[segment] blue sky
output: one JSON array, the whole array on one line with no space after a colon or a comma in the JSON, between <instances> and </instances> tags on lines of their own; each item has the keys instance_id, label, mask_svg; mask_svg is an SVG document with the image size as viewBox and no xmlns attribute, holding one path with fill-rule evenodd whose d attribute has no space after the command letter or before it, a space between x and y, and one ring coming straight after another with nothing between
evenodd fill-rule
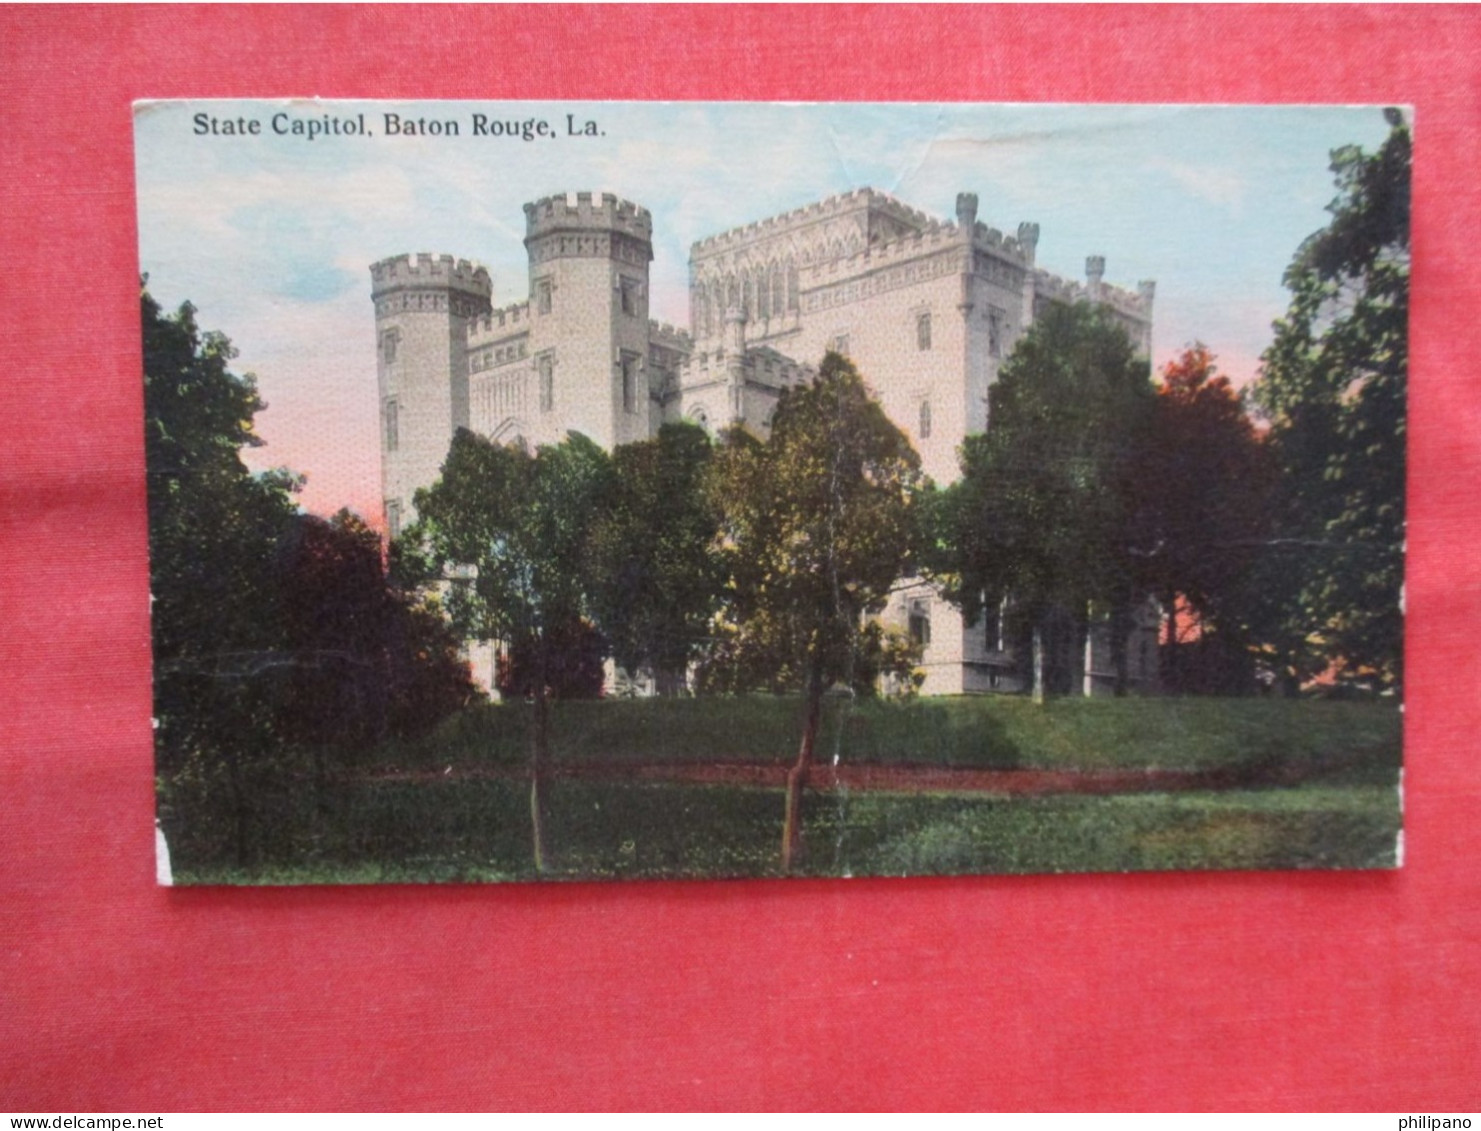
<instances>
[{"instance_id":1,"label":"blue sky","mask_svg":"<svg viewBox=\"0 0 1481 1131\"><path fill-rule=\"evenodd\" d=\"M257 421L267 445L251 454L255 466L287 465L309 476L304 505L323 512L348 504L371 515L378 499L377 404L368 264L387 255L428 250L473 259L490 268L498 305L526 297L522 203L555 192L599 189L636 200L654 213L653 316L683 325L687 320L687 254L694 239L864 185L879 188L932 215L951 217L957 191L978 193L980 219L1011 234L1023 219L1040 223L1039 264L1063 275L1079 277L1089 253L1107 257L1107 280L1127 287L1144 278L1158 281L1153 360L1160 366L1188 342L1204 340L1236 381L1249 380L1286 301L1281 276L1300 240L1323 225L1333 192L1328 151L1346 143L1375 149L1388 130L1377 107L1241 107L845 104L479 103L320 103L152 102L135 110L142 269L162 304L195 303L203 326L225 332L240 350L239 369L254 372L269 408ZM280 110L302 120L365 113L373 137L275 136L270 117ZM530 141L470 136L472 113L499 120L548 119L558 136ZM381 118L387 110L408 118L458 119L459 137L386 137ZM192 123L197 113L261 121L259 136L197 136ZM598 122L601 137L565 137L566 114Z\"/></svg>"}]
</instances>

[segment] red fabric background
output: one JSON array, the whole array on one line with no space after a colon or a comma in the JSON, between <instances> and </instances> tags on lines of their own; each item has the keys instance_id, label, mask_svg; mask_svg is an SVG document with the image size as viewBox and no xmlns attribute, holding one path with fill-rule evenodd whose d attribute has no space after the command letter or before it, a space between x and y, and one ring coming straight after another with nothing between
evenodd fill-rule
<instances>
[{"instance_id":1,"label":"red fabric background","mask_svg":"<svg viewBox=\"0 0 1481 1131\"><path fill-rule=\"evenodd\" d=\"M1481 606L1478 339L1479 12L1460 8L903 8L428 9L383 7L0 9L0 151L3 155L0 520L0 1108L27 1110L625 1107L1259 1108L1421 1110L1481 1108L1481 751ZM358 97L1412 102L1416 109L1407 866L1397 874L1248 874L604 886L167 891L153 887L146 563L130 101L138 97L291 95Z\"/></svg>"}]
</instances>

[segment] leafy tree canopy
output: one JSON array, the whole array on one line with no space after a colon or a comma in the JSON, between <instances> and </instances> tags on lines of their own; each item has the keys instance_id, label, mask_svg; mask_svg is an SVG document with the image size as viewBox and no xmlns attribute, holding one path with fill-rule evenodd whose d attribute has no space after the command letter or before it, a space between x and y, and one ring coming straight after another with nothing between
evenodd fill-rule
<instances>
[{"instance_id":1,"label":"leafy tree canopy","mask_svg":"<svg viewBox=\"0 0 1481 1131\"><path fill-rule=\"evenodd\" d=\"M1311 674L1322 663L1334 663L1351 675L1394 685L1401 679L1408 307L1409 303L1411 140L1400 112L1388 111L1392 132L1374 155L1352 145L1333 151L1331 166L1339 193L1328 206L1332 221L1302 243L1284 277L1293 297L1287 315L1275 324L1275 336L1251 396L1270 422L1272 446L1282 471L1278 536L1267 572L1276 584L1285 641L1280 661L1293 678Z\"/></svg>"},{"instance_id":2,"label":"leafy tree canopy","mask_svg":"<svg viewBox=\"0 0 1481 1131\"><path fill-rule=\"evenodd\" d=\"M731 579L727 612L732 660L741 668L791 672L804 689L806 706L798 759L788 777L782 847L783 869L789 869L801 848L800 795L812 764L824 692L830 684L849 679L861 649L866 614L884 609L893 584L909 570L915 532L911 501L921 484L919 455L871 396L851 362L836 353L826 354L816 380L783 393L775 413L770 437L764 442L734 431L716 458L714 485L723 515L724 552Z\"/></svg>"},{"instance_id":3,"label":"leafy tree canopy","mask_svg":"<svg viewBox=\"0 0 1481 1131\"><path fill-rule=\"evenodd\" d=\"M918 454L870 394L850 361L830 352L813 383L784 392L775 414L770 438L764 443L745 433L731 433L716 458L714 486L723 511L724 556L731 580L727 613L743 649L748 643L804 681L825 685L846 678L865 615L883 609L893 584L908 571L913 545L912 500L922 485Z\"/></svg>"},{"instance_id":4,"label":"leafy tree canopy","mask_svg":"<svg viewBox=\"0 0 1481 1131\"><path fill-rule=\"evenodd\" d=\"M645 669L656 675L660 692L680 687L687 665L710 636L710 627L724 584L723 564L715 546L721 517L706 483L714 448L705 431L691 424L665 424L655 439L619 446L613 453L609 489L592 533L593 600L596 616L618 663L632 674Z\"/></svg>"},{"instance_id":5,"label":"leafy tree canopy","mask_svg":"<svg viewBox=\"0 0 1481 1131\"><path fill-rule=\"evenodd\" d=\"M946 592L972 619L1007 593L1033 625L1057 608L1081 615L1091 601L1119 610L1137 599L1138 556L1146 554L1148 533L1136 520L1136 462L1152 424L1153 394L1147 361L1138 357L1125 331L1104 309L1083 305L1051 305L1019 341L989 393L989 426L985 433L968 437L961 450L962 476L940 500L934 569L946 582Z\"/></svg>"}]
</instances>

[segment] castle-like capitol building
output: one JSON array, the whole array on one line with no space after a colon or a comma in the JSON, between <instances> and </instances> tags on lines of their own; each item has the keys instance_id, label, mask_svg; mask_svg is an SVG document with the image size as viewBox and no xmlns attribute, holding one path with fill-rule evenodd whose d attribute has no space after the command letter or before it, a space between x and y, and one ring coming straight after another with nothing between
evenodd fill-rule
<instances>
[{"instance_id":1,"label":"castle-like capitol building","mask_svg":"<svg viewBox=\"0 0 1481 1131\"><path fill-rule=\"evenodd\" d=\"M765 436L781 390L808 379L830 348L851 358L892 420L908 434L927 474L941 484L958 477L957 449L966 435L988 428L987 391L1018 338L1049 303L1088 301L1111 311L1146 357L1150 356L1154 283L1127 290L1103 282L1104 259L1088 257L1084 280L1063 279L1037 266L1038 224L1023 223L1009 236L977 220L977 196L958 194L954 222L931 216L868 187L701 239L691 248L689 329L649 320L649 281L653 222L649 210L606 193L553 195L525 205L528 290L518 301L495 308L488 271L451 255L396 255L370 267L376 316L385 522L393 537L412 516L413 493L437 480L456 428L466 427L499 441L553 444L576 430L606 448L653 437L664 422L688 420L714 431L737 423ZM997 616L970 625L927 584L904 581L883 617L923 644L924 694L1020 689L1021 670ZM1091 632L1073 663L1086 694L1109 689L1112 679L1109 642L1103 628ZM1154 612L1134 630L1130 653L1132 682L1149 687L1157 679Z\"/></svg>"}]
</instances>

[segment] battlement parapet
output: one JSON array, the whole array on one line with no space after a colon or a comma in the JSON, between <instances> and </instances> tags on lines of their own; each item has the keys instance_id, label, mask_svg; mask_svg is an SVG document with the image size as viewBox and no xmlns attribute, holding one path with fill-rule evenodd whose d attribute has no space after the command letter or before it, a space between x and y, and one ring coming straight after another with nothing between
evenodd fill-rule
<instances>
[{"instance_id":1,"label":"battlement parapet","mask_svg":"<svg viewBox=\"0 0 1481 1131\"><path fill-rule=\"evenodd\" d=\"M1096 301L1130 317L1140 320L1150 320L1156 284L1144 280L1135 292L1099 281L1099 277L1092 273L1094 288L1082 282L1065 279L1042 269L1034 271L1034 287L1036 295L1067 303Z\"/></svg>"},{"instance_id":2,"label":"battlement parapet","mask_svg":"<svg viewBox=\"0 0 1481 1131\"><path fill-rule=\"evenodd\" d=\"M486 299L492 294L492 282L488 272L483 266L445 254L419 253L414 256L404 253L371 264L372 298L400 289L438 287L461 291Z\"/></svg>"},{"instance_id":3,"label":"battlement parapet","mask_svg":"<svg viewBox=\"0 0 1481 1131\"><path fill-rule=\"evenodd\" d=\"M1011 259L1021 266L1027 267L1032 264L1034 252L1030 244L1026 244L1023 238L1029 226L1020 224L1018 237L1010 236L979 221L974 224L972 231L972 242L975 249L988 251ZM1037 245L1037 225L1032 225L1032 244Z\"/></svg>"},{"instance_id":4,"label":"battlement parapet","mask_svg":"<svg viewBox=\"0 0 1481 1131\"><path fill-rule=\"evenodd\" d=\"M910 236L842 257L814 264L801 269L801 277L804 287L821 285L843 277L859 274L949 249L961 251L962 243L955 225L935 222L929 228Z\"/></svg>"},{"instance_id":5,"label":"battlement parapet","mask_svg":"<svg viewBox=\"0 0 1481 1131\"><path fill-rule=\"evenodd\" d=\"M649 321L649 339L651 345L657 345L688 353L692 348L693 342L690 334L687 330L654 320Z\"/></svg>"},{"instance_id":6,"label":"battlement parapet","mask_svg":"<svg viewBox=\"0 0 1481 1131\"><path fill-rule=\"evenodd\" d=\"M467 335L470 346L503 339L514 335L528 332L531 320L528 300L494 310L469 321L467 329Z\"/></svg>"},{"instance_id":7,"label":"battlement parapet","mask_svg":"<svg viewBox=\"0 0 1481 1131\"><path fill-rule=\"evenodd\" d=\"M846 193L836 194L782 214L760 220L698 240L691 246L691 258L704 257L735 250L758 240L781 235L811 224L834 217L864 210L878 211L912 228L922 230L941 223L925 213L873 188L861 187Z\"/></svg>"},{"instance_id":8,"label":"battlement parapet","mask_svg":"<svg viewBox=\"0 0 1481 1131\"><path fill-rule=\"evenodd\" d=\"M642 240L652 242L652 218L649 210L635 203L608 193L577 192L553 195L525 204L527 240L554 232L577 230L602 231L618 231Z\"/></svg>"},{"instance_id":9,"label":"battlement parapet","mask_svg":"<svg viewBox=\"0 0 1481 1131\"><path fill-rule=\"evenodd\" d=\"M815 366L798 361L768 346L745 347L741 354L740 372L743 382L777 390L788 388L810 381L817 373ZM682 361L678 373L679 388L688 388L729 381L732 371L729 364L734 352L723 348L691 355Z\"/></svg>"}]
</instances>

